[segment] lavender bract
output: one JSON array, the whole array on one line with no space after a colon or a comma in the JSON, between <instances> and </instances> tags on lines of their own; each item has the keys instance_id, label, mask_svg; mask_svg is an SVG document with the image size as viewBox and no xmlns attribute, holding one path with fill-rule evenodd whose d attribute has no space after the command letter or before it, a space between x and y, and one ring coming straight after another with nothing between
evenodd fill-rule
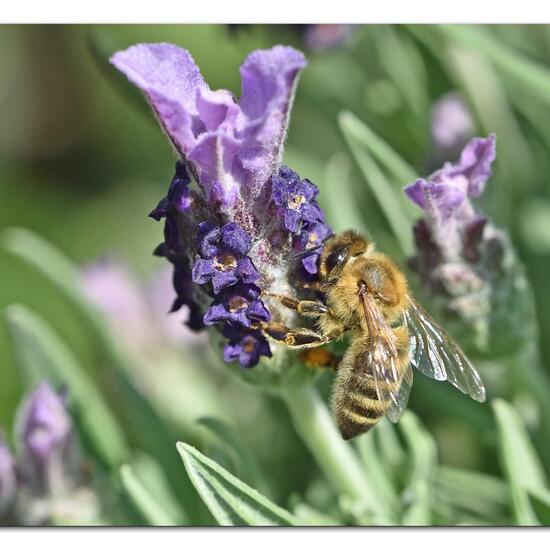
<instances>
[{"instance_id":1,"label":"lavender bract","mask_svg":"<svg viewBox=\"0 0 550 550\"><path fill-rule=\"evenodd\" d=\"M238 101L226 90L213 91L206 83L189 52L171 44L139 44L114 55L110 61L142 90L179 156L174 177L167 195L150 214L157 220L164 219L164 241L155 251L156 255L165 257L174 265L174 285L177 295L173 311L186 304L190 309L189 326L198 330L205 325L216 325L222 335L230 340L224 351L225 361L238 360L244 368L254 366L261 356L271 356L270 346L260 332L260 324L269 320L291 323L293 314L268 298L269 310L262 297L272 292L292 295L293 289L288 280L290 255L298 247L310 248L331 231L323 225L324 215L316 201L318 191L315 185L280 164L298 75L306 64L303 54L289 47L280 46L252 52L241 67L242 92ZM303 257L303 276L315 274L318 254ZM192 174L194 182L189 181L188 173Z\"/></svg>"}]
</instances>

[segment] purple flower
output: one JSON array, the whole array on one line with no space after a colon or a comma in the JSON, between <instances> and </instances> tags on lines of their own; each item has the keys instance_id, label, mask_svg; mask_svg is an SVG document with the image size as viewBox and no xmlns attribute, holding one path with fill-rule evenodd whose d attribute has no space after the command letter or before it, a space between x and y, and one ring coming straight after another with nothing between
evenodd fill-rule
<instances>
[{"instance_id":1,"label":"purple flower","mask_svg":"<svg viewBox=\"0 0 550 550\"><path fill-rule=\"evenodd\" d=\"M144 92L157 117L180 157L169 192L151 214L157 220L164 218L164 242L155 249L155 255L166 257L174 266L173 284L177 294L172 311L186 305L191 310L188 325L198 329L205 325L240 326L239 338L232 333L231 358L242 352L241 363L251 366L263 355L270 355L268 342L256 334L248 339L246 345L240 341L256 329L256 323L270 319L271 315L260 298L260 291L292 294L295 270L290 268L288 259L293 247L310 246L325 235L324 216L316 201L318 191L314 184L280 164L298 73L306 65L303 55L292 48L280 46L250 54L241 68L242 92L238 102L225 90L212 91L204 81L190 54L171 44L141 44L115 54L110 61ZM317 254L303 258L309 279L316 271ZM292 311L278 311L276 317L292 323ZM190 185L185 166L195 182ZM278 309L283 307L274 302L270 307Z\"/></svg>"},{"instance_id":2,"label":"purple flower","mask_svg":"<svg viewBox=\"0 0 550 550\"><path fill-rule=\"evenodd\" d=\"M0 433L0 518L8 509L12 502L16 492L16 478L14 461L10 449Z\"/></svg>"},{"instance_id":3,"label":"purple flower","mask_svg":"<svg viewBox=\"0 0 550 550\"><path fill-rule=\"evenodd\" d=\"M24 449L28 456L38 466L45 464L53 454L57 452L66 445L70 437L73 422L67 412L63 398L53 390L49 383L43 381L26 400L21 411L20 424L20 435Z\"/></svg>"},{"instance_id":4,"label":"purple flower","mask_svg":"<svg viewBox=\"0 0 550 550\"><path fill-rule=\"evenodd\" d=\"M272 178L272 198L284 220L284 225L287 230L293 233L297 233L302 227L303 222L314 223L324 221L324 214L314 199L318 196L318 190L316 186L307 179L301 180L297 174L286 167L282 167L278 175Z\"/></svg>"},{"instance_id":5,"label":"purple flower","mask_svg":"<svg viewBox=\"0 0 550 550\"><path fill-rule=\"evenodd\" d=\"M350 24L312 24L307 26L304 37L306 45L311 49L315 51L320 51L333 49L343 45L351 40L358 26Z\"/></svg>"},{"instance_id":6,"label":"purple flower","mask_svg":"<svg viewBox=\"0 0 550 550\"><path fill-rule=\"evenodd\" d=\"M461 95L456 92L450 92L439 98L433 105L431 115L431 130L433 142L437 148L446 151L453 151L458 150L465 145L466 141L471 137L474 130L474 123L470 112L467 105Z\"/></svg>"},{"instance_id":7,"label":"purple flower","mask_svg":"<svg viewBox=\"0 0 550 550\"><path fill-rule=\"evenodd\" d=\"M180 160L176 162L175 174L173 178L166 197L161 200L153 211L148 215L158 221L168 215L168 209L172 208L177 212L182 213L187 211L191 208L192 202L191 191L187 188L191 180L185 166Z\"/></svg>"},{"instance_id":8,"label":"purple flower","mask_svg":"<svg viewBox=\"0 0 550 550\"><path fill-rule=\"evenodd\" d=\"M260 289L254 285L237 285L227 289L220 294L209 308L204 317L204 324L211 325L224 322L234 325L250 328L254 322L270 320L270 314L259 297L260 293Z\"/></svg>"},{"instance_id":9,"label":"purple flower","mask_svg":"<svg viewBox=\"0 0 550 550\"><path fill-rule=\"evenodd\" d=\"M42 382L25 400L18 410L17 427L17 434L21 456L18 459L24 478L28 483L36 485L47 486L51 480L51 474L59 469L67 457L73 442L72 437L72 421L65 407L64 399L46 382Z\"/></svg>"},{"instance_id":10,"label":"purple flower","mask_svg":"<svg viewBox=\"0 0 550 550\"><path fill-rule=\"evenodd\" d=\"M496 136L492 134L487 138L474 138L465 147L457 164L447 163L426 180L420 178L404 189L411 201L421 208L427 213L426 222L429 226L432 239L439 247L443 255L450 259L456 259L461 253L464 232L477 216L469 200L470 197L478 197L483 191L486 183L491 175L491 165L496 157L495 148Z\"/></svg>"},{"instance_id":11,"label":"purple flower","mask_svg":"<svg viewBox=\"0 0 550 550\"><path fill-rule=\"evenodd\" d=\"M242 367L250 368L256 365L259 361L261 356L271 357L272 355L269 344L263 335L258 331L245 331L244 330L228 325L223 328L223 334L229 341L224 348L224 359L227 363L238 359Z\"/></svg>"},{"instance_id":12,"label":"purple flower","mask_svg":"<svg viewBox=\"0 0 550 550\"><path fill-rule=\"evenodd\" d=\"M304 55L290 47L276 46L269 50L259 50L250 54L241 68L242 92L238 103L227 90L212 91L202 77L199 70L189 52L173 44L162 43L158 44L139 44L116 53L110 61L145 93L159 121L179 154L190 162L207 199L215 198L225 211L230 211L239 198L257 197L280 159L297 77L306 64Z\"/></svg>"},{"instance_id":13,"label":"purple flower","mask_svg":"<svg viewBox=\"0 0 550 550\"><path fill-rule=\"evenodd\" d=\"M211 281L214 294L218 294L225 288L239 282L247 284L256 282L260 276L252 263L251 259L246 255L251 246L251 238L236 222L230 222L220 228L204 222L199 225L198 244L197 248L201 256L195 262L192 273L192 278L195 283L202 285Z\"/></svg>"},{"instance_id":14,"label":"purple flower","mask_svg":"<svg viewBox=\"0 0 550 550\"><path fill-rule=\"evenodd\" d=\"M307 226L302 232L296 243L296 247L298 251L303 251L316 248L321 246L326 238L333 233L328 225L321 223L314 223L312 224L307 224ZM319 249L306 255L302 259L302 264L305 270L311 275L317 274L318 270L318 260L323 250Z\"/></svg>"}]
</instances>

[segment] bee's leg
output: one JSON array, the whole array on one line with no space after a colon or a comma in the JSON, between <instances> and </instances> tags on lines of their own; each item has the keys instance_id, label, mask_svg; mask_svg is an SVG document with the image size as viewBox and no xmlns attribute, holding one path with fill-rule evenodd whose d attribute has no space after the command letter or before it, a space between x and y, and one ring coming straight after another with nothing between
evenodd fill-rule
<instances>
[{"instance_id":1,"label":"bee's leg","mask_svg":"<svg viewBox=\"0 0 550 550\"><path fill-rule=\"evenodd\" d=\"M260 323L257 327L270 339L276 342L281 343L295 349L306 349L318 347L328 343L340 337L342 333L339 329L326 335L307 328L290 328L280 323L270 322L265 323Z\"/></svg>"},{"instance_id":2,"label":"bee's leg","mask_svg":"<svg viewBox=\"0 0 550 550\"><path fill-rule=\"evenodd\" d=\"M265 296L271 297L277 300L286 307L306 317L316 318L331 313L329 308L321 302L312 300L299 300L292 297L280 294L266 292L262 294Z\"/></svg>"},{"instance_id":3,"label":"bee's leg","mask_svg":"<svg viewBox=\"0 0 550 550\"><path fill-rule=\"evenodd\" d=\"M315 348L311 349L306 349L298 355L299 359L306 367L313 368L330 368L335 371L337 370L338 366L341 361L342 357L333 353L325 348Z\"/></svg>"}]
</instances>

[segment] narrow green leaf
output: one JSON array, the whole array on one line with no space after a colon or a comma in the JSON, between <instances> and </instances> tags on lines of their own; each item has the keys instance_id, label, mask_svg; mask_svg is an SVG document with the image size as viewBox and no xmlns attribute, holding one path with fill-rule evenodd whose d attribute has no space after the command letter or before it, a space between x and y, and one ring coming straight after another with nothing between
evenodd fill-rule
<instances>
[{"instance_id":1,"label":"narrow green leaf","mask_svg":"<svg viewBox=\"0 0 550 550\"><path fill-rule=\"evenodd\" d=\"M64 297L71 303L82 317L98 342L98 348L105 356L113 366L127 367L130 362L109 332L108 325L103 317L84 297L80 284L80 273L76 265L54 246L43 238L28 229L19 227L11 227L1 232L0 243L5 250L24 261L53 284L60 293Z\"/></svg>"},{"instance_id":2,"label":"narrow green leaf","mask_svg":"<svg viewBox=\"0 0 550 550\"><path fill-rule=\"evenodd\" d=\"M220 525L252 525L257 526L294 525L298 523L292 514L276 505L257 491L244 483L190 445L180 442L176 445L186 469L187 473L204 502Z\"/></svg>"},{"instance_id":3,"label":"narrow green leaf","mask_svg":"<svg viewBox=\"0 0 550 550\"><path fill-rule=\"evenodd\" d=\"M550 525L550 491L543 488L530 488L527 492L533 509L541 524L548 526Z\"/></svg>"},{"instance_id":4,"label":"narrow green leaf","mask_svg":"<svg viewBox=\"0 0 550 550\"><path fill-rule=\"evenodd\" d=\"M500 523L505 523L509 513L509 489L508 484L493 476L482 473L444 466L438 466L435 479L436 507L440 512L440 502L450 506L455 509L459 509L476 517L495 521L501 519Z\"/></svg>"},{"instance_id":5,"label":"narrow green leaf","mask_svg":"<svg viewBox=\"0 0 550 550\"><path fill-rule=\"evenodd\" d=\"M49 379L58 385L66 385L68 389L69 401L74 407L76 414L76 420L80 423L83 434L100 459L110 467L118 467L129 453L123 432L101 396L93 381L87 376L75 357L59 337L42 318L25 306L16 304L8 307L5 314L9 332L13 343L14 353L27 388L33 387L40 380Z\"/></svg>"},{"instance_id":6,"label":"narrow green leaf","mask_svg":"<svg viewBox=\"0 0 550 550\"><path fill-rule=\"evenodd\" d=\"M388 222L403 252L407 257L413 253L412 236L413 207L407 200L402 190L391 185L370 153L369 145L377 142L380 138L371 139L373 134L363 123L350 113L344 112L339 115L339 124L354 158ZM402 165L400 169L393 167L394 171L406 171L401 160ZM384 154L388 152L387 148L383 147ZM390 158L385 156L386 161L390 163ZM407 181L412 182L415 178L411 178Z\"/></svg>"},{"instance_id":7,"label":"narrow green leaf","mask_svg":"<svg viewBox=\"0 0 550 550\"><path fill-rule=\"evenodd\" d=\"M407 411L400 420L399 427L406 441L411 454L412 462L412 470L409 485L409 490L412 494L412 502L404 514L402 524L407 525L431 525L432 489L433 481L437 460L437 454L435 442L431 436L421 424L418 418L411 411Z\"/></svg>"},{"instance_id":8,"label":"narrow green leaf","mask_svg":"<svg viewBox=\"0 0 550 550\"><path fill-rule=\"evenodd\" d=\"M327 515L317 510L304 502L298 502L294 507L294 513L297 523L301 526L341 526L343 525L341 521L333 517Z\"/></svg>"},{"instance_id":9,"label":"narrow green leaf","mask_svg":"<svg viewBox=\"0 0 550 550\"><path fill-rule=\"evenodd\" d=\"M503 43L486 29L481 29L476 26L466 25L438 25L436 30L456 42L467 48L482 54L507 75L522 84L522 90L528 89L539 100L545 103L550 103L550 72L548 68L526 57L522 54Z\"/></svg>"},{"instance_id":10,"label":"narrow green leaf","mask_svg":"<svg viewBox=\"0 0 550 550\"><path fill-rule=\"evenodd\" d=\"M531 443L526 429L520 416L510 404L501 399L494 399L492 405L496 417L500 448L500 455L503 468L511 487L512 504L515 512L516 520L519 525L538 525L539 523L527 496L527 490L536 490L540 487L547 487L547 482L543 468Z\"/></svg>"},{"instance_id":11,"label":"narrow green leaf","mask_svg":"<svg viewBox=\"0 0 550 550\"><path fill-rule=\"evenodd\" d=\"M353 113L344 111L339 116L339 123L341 128L347 133L346 137L350 137L365 148L368 153L381 164L396 181L394 185L404 185L412 182L418 177L416 171L385 141L381 138L364 122L358 119ZM410 212L414 212L411 206Z\"/></svg>"},{"instance_id":12,"label":"narrow green leaf","mask_svg":"<svg viewBox=\"0 0 550 550\"><path fill-rule=\"evenodd\" d=\"M151 455L138 451L133 454L132 459L129 465L134 475L141 483L163 510L167 511L169 516L179 525L195 525L196 521L191 522L175 495L177 488L174 478L175 476L186 477L181 475L181 463L176 453L171 452L178 459L179 465L179 469L175 474L171 474L163 470L161 462ZM190 489L195 492L193 487Z\"/></svg>"},{"instance_id":13,"label":"narrow green leaf","mask_svg":"<svg viewBox=\"0 0 550 550\"><path fill-rule=\"evenodd\" d=\"M343 231L352 228L361 231L367 232L366 215L362 213L354 196L355 190L350 179L352 164L350 157L345 153L340 153L330 158L326 165L324 173L324 184L321 195L321 202L331 226L335 232Z\"/></svg>"},{"instance_id":14,"label":"narrow green leaf","mask_svg":"<svg viewBox=\"0 0 550 550\"><path fill-rule=\"evenodd\" d=\"M384 466L383 461L374 434L370 434L357 438L355 443L364 467L369 473L369 478L375 492L385 504L385 508L384 512L389 514L392 518L396 519L401 509L401 505L399 497L393 486L387 470Z\"/></svg>"},{"instance_id":15,"label":"narrow green leaf","mask_svg":"<svg viewBox=\"0 0 550 550\"><path fill-rule=\"evenodd\" d=\"M253 485L262 493L269 496L271 492L269 485L262 473L254 455L238 433L225 423L213 417L204 417L198 420L198 423L206 428L232 455L234 459L232 462L237 466L236 472L242 480Z\"/></svg>"},{"instance_id":16,"label":"narrow green leaf","mask_svg":"<svg viewBox=\"0 0 550 550\"><path fill-rule=\"evenodd\" d=\"M142 482L138 479L129 465L126 464L121 467L120 472L121 482L124 489L148 526L173 526L177 524L171 514L162 508L158 502L154 499L149 491L144 486Z\"/></svg>"}]
</instances>

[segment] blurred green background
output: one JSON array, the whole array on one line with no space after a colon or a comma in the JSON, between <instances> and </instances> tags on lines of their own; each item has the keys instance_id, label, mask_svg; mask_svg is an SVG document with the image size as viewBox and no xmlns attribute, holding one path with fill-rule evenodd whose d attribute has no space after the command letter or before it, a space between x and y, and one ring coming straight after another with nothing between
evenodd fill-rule
<instances>
[{"instance_id":1,"label":"blurred green background","mask_svg":"<svg viewBox=\"0 0 550 550\"><path fill-rule=\"evenodd\" d=\"M284 43L305 51L309 64L299 82L285 154L285 162L317 184L330 223L336 231L350 226L371 231L380 248L405 263L387 220L350 151L339 125L341 112L351 112L397 151L421 175L427 175L445 160L456 160L457 151L445 157L431 136L432 105L447 92L460 92L473 118L472 135L497 134L497 162L486 192L479 204L497 226L508 231L534 290L539 329L531 338L541 349L545 373L550 373L550 295L547 290L550 254L550 26L356 26L345 42L332 48L312 49L307 44L304 26L147 25L51 26L1 26L0 32L0 230L14 225L28 228L47 240L83 268L107 256L126 267L137 289L166 266L151 253L161 239L162 227L146 216L166 191L173 173L174 155L142 98L106 62L112 52L138 42L171 41L190 50L210 87L240 91L239 65L251 50ZM222 416L247 440L276 481L274 500L285 502L294 491L302 491L316 471L280 402L241 382L219 363L205 342L192 340L182 329L182 340L165 353L137 351L142 343L126 339L123 345L147 361L129 374L181 438L203 446L205 438L195 421L203 415ZM46 319L108 395L108 380L96 347L78 313L56 286L0 246L0 310L14 303L26 304ZM475 420L426 401L432 390L444 400L447 394L428 381L421 380L410 404L436 437L442 463L497 473L491 425L477 438ZM0 325L0 425L9 429L22 389L5 322ZM331 378L325 377L320 383L327 394ZM388 180L399 190L402 183L388 175ZM529 423L528 402L522 414ZM548 468L550 456L541 456Z\"/></svg>"}]
</instances>

